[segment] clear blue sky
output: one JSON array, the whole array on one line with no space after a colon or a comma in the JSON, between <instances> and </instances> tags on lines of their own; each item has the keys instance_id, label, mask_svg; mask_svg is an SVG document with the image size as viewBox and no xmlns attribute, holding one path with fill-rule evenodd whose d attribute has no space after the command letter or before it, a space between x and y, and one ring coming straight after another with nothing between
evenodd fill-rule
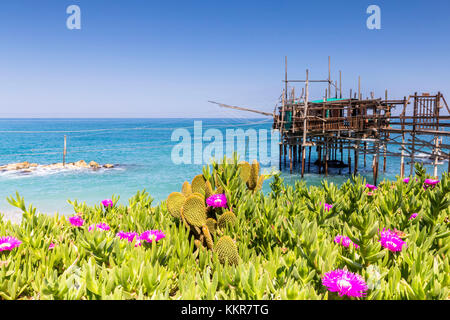
<instances>
[{"instance_id":1,"label":"clear blue sky","mask_svg":"<svg viewBox=\"0 0 450 320\"><path fill-rule=\"evenodd\" d=\"M364 95L372 91L381 97L387 87L391 97L400 98L414 92L443 92L450 101L450 4L449 0L435 1L362 1L282 1L233 1L66 0L1 0L0 5L0 117L219 117L238 114L223 111L206 101L211 100L272 111L283 87L284 55L288 56L289 78L303 78L308 67L312 78L327 78L327 56L332 55L333 78L337 78L339 68L343 71L344 92L347 97L350 88L357 89L357 76L361 75ZM381 6L381 30L366 29L366 9L371 3ZM66 8L72 4L80 5L82 30L66 29ZM320 99L324 87L314 86L311 95Z\"/></svg>"}]
</instances>

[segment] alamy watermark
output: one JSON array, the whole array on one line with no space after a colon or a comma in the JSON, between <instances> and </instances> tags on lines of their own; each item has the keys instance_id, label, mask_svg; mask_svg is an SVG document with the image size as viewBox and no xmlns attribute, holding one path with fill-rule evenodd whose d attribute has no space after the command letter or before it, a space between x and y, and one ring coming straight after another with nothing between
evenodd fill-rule
<instances>
[{"instance_id":1,"label":"alamy watermark","mask_svg":"<svg viewBox=\"0 0 450 320\"><path fill-rule=\"evenodd\" d=\"M172 148L171 159L174 164L208 164L213 158L219 163L225 155L230 159L235 151L242 161L251 161L255 159L263 166L275 166L279 160L279 152L280 136L279 131L275 130L259 129L245 129L240 128L236 129L227 128L224 132L216 128L210 128L203 132L203 121L194 121L193 133L185 128L179 128L173 131L171 137L171 142L179 142Z\"/></svg>"},{"instance_id":2,"label":"alamy watermark","mask_svg":"<svg viewBox=\"0 0 450 320\"><path fill-rule=\"evenodd\" d=\"M367 18L366 25L369 30L380 30L381 28L381 10L379 6L377 5L371 5L367 8L366 13L371 15Z\"/></svg>"},{"instance_id":3,"label":"alamy watermark","mask_svg":"<svg viewBox=\"0 0 450 320\"><path fill-rule=\"evenodd\" d=\"M66 13L71 15L66 19L66 25L69 30L73 30L75 29L80 30L81 28L81 10L79 6L77 5L71 5L67 7L66 12Z\"/></svg>"}]
</instances>

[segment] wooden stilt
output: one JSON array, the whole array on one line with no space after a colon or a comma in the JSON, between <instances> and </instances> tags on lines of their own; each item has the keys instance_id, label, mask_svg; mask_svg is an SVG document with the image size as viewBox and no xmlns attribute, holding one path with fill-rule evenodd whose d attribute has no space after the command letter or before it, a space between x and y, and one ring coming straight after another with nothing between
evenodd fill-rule
<instances>
[{"instance_id":1,"label":"wooden stilt","mask_svg":"<svg viewBox=\"0 0 450 320\"><path fill-rule=\"evenodd\" d=\"M414 172L415 154L415 139L416 123L417 111L418 107L417 96L417 91L414 96L414 114L412 130L411 136L412 144L411 151L410 170L410 175L412 176Z\"/></svg>"},{"instance_id":2,"label":"wooden stilt","mask_svg":"<svg viewBox=\"0 0 450 320\"><path fill-rule=\"evenodd\" d=\"M281 172L282 168L282 152L283 146L280 142L279 147L279 169Z\"/></svg>"},{"instance_id":3,"label":"wooden stilt","mask_svg":"<svg viewBox=\"0 0 450 320\"><path fill-rule=\"evenodd\" d=\"M358 171L359 149L357 145L354 149L354 174L356 175Z\"/></svg>"},{"instance_id":4,"label":"wooden stilt","mask_svg":"<svg viewBox=\"0 0 450 320\"><path fill-rule=\"evenodd\" d=\"M304 177L305 163L305 148L306 147L302 146L302 158L301 171L301 175L302 179Z\"/></svg>"},{"instance_id":5,"label":"wooden stilt","mask_svg":"<svg viewBox=\"0 0 450 320\"><path fill-rule=\"evenodd\" d=\"M325 168L325 176L328 176L328 166L329 150L329 144L327 140L325 147L325 155L324 160L325 164L324 162Z\"/></svg>"},{"instance_id":6,"label":"wooden stilt","mask_svg":"<svg viewBox=\"0 0 450 320\"><path fill-rule=\"evenodd\" d=\"M297 144L294 144L293 147L293 165L294 169L296 167L297 159Z\"/></svg>"},{"instance_id":7,"label":"wooden stilt","mask_svg":"<svg viewBox=\"0 0 450 320\"><path fill-rule=\"evenodd\" d=\"M322 147L320 146L318 146L318 166L319 174L321 174L322 160Z\"/></svg>"},{"instance_id":8,"label":"wooden stilt","mask_svg":"<svg viewBox=\"0 0 450 320\"><path fill-rule=\"evenodd\" d=\"M289 144L289 158L290 174L294 173L293 172L293 160L292 155L293 157L293 150L291 149L293 149L291 144Z\"/></svg>"},{"instance_id":9,"label":"wooden stilt","mask_svg":"<svg viewBox=\"0 0 450 320\"><path fill-rule=\"evenodd\" d=\"M311 146L307 149L309 149L308 152L308 172L310 172L311 156Z\"/></svg>"},{"instance_id":10,"label":"wooden stilt","mask_svg":"<svg viewBox=\"0 0 450 320\"><path fill-rule=\"evenodd\" d=\"M364 168L366 168L366 161L367 147L367 143L368 142L364 141Z\"/></svg>"}]
</instances>

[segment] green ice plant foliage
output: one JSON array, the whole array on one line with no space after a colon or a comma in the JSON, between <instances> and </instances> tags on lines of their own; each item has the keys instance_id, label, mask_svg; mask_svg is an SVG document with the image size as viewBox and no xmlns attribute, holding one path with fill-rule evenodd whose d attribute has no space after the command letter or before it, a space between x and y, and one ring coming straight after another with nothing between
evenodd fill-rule
<instances>
[{"instance_id":1,"label":"green ice plant foliage","mask_svg":"<svg viewBox=\"0 0 450 320\"><path fill-rule=\"evenodd\" d=\"M75 200L69 202L73 207L73 215L81 213L84 220L83 227L73 227L66 216L42 214L18 194L7 198L8 202L22 211L22 221L18 224L7 221L0 214L0 237L14 237L22 242L17 248L0 251L0 300L31 299L67 300L176 299L341 299L336 293L328 291L321 281L325 273L338 269L346 269L361 276L368 285L367 295L357 299L448 299L450 292L450 274L449 259L450 243L449 174L444 173L435 187L424 188L424 182L429 176L422 166L416 166L415 174L407 184L399 177L393 181L384 180L370 196L363 177L353 176L340 186L324 181L321 185L308 187L302 180L288 186L276 171L264 179L271 189L265 194L260 190L250 190L241 177L238 156L213 162L200 172L215 192L220 191L225 193L229 207L225 210L213 211L217 216L230 209L236 217L235 222L217 230L212 236L214 249L196 245L192 230L187 228L182 220L174 218L168 211L166 201L154 205L153 199L145 190L137 192L126 204L119 204L117 196L112 196L114 207L104 208L100 198L97 205L91 206ZM118 231L141 233L155 229L163 231L166 237L156 242L140 244L117 238ZM232 238L240 258L234 263L222 263L217 251L217 243L224 236ZM379 233L385 229L398 232L406 244L401 251L393 252L381 245ZM107 231L88 231L88 226L106 222L111 228ZM355 244L347 247L334 241L337 235L346 236ZM325 203L332 205L329 210L324 207ZM194 177L185 177L189 182Z\"/></svg>"}]
</instances>

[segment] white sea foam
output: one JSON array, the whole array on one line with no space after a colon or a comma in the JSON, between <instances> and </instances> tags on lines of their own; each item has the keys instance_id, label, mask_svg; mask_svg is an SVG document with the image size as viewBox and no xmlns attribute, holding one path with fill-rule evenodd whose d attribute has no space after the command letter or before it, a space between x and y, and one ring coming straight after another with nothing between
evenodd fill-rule
<instances>
[{"instance_id":1,"label":"white sea foam","mask_svg":"<svg viewBox=\"0 0 450 320\"><path fill-rule=\"evenodd\" d=\"M46 176L50 175L61 174L77 174L81 173L92 174L103 174L110 171L123 171L126 169L123 167L105 168L101 168L94 170L90 168L76 167L56 168L41 166L29 169L17 170L0 171L0 178L16 179L20 179L32 177Z\"/></svg>"}]
</instances>

